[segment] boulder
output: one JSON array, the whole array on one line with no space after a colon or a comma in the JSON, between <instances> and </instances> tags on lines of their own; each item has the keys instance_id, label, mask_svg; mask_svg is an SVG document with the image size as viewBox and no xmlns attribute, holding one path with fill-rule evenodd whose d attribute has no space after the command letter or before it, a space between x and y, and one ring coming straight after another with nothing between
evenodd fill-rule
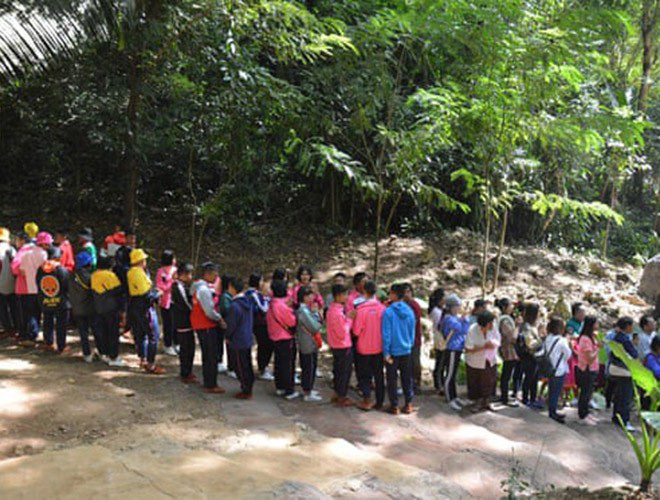
<instances>
[{"instance_id":1,"label":"boulder","mask_svg":"<svg viewBox=\"0 0 660 500\"><path fill-rule=\"evenodd\" d=\"M639 293L653 303L655 303L658 296L660 296L660 254L657 254L656 256L649 260L645 266L641 279L639 287Z\"/></svg>"}]
</instances>

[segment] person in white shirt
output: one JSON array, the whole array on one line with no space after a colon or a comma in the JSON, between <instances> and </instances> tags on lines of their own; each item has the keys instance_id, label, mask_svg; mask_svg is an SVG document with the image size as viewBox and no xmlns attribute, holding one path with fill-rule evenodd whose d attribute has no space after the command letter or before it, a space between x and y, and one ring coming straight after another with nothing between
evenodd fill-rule
<instances>
[{"instance_id":1,"label":"person in white shirt","mask_svg":"<svg viewBox=\"0 0 660 500\"><path fill-rule=\"evenodd\" d=\"M543 342L543 351L546 353L553 368L553 376L549 378L548 385L549 390L548 401L548 413L550 418L562 424L565 423L565 415L557 413L557 409L559 400L562 390L565 377L569 370L568 362L572 354L568 341L564 338L565 328L565 322L559 317L552 317L549 322L547 328L548 333Z\"/></svg>"},{"instance_id":2,"label":"person in white shirt","mask_svg":"<svg viewBox=\"0 0 660 500\"><path fill-rule=\"evenodd\" d=\"M471 326L465 340L466 363L467 367L468 398L476 402L473 408L475 412L489 410L489 400L494 394L497 381L497 350L501 342L500 335L494 325L495 317L489 310L479 314L476 323Z\"/></svg>"},{"instance_id":3,"label":"person in white shirt","mask_svg":"<svg viewBox=\"0 0 660 500\"><path fill-rule=\"evenodd\" d=\"M442 394L442 388L444 383L443 364L443 357L446 343L441 328L441 324L443 316L443 308L445 303L444 290L438 287L429 297L428 314L432 322L432 326L435 360L435 366L433 372L434 389Z\"/></svg>"}]
</instances>

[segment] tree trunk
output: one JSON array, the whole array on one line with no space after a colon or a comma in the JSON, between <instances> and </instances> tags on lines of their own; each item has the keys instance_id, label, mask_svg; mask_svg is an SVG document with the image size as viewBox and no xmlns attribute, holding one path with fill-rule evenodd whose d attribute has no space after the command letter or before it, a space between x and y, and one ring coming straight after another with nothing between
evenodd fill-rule
<instances>
[{"instance_id":1,"label":"tree trunk","mask_svg":"<svg viewBox=\"0 0 660 500\"><path fill-rule=\"evenodd\" d=\"M605 232L602 250L602 258L607 259L608 248L608 244L611 227L611 219L608 218ZM610 208L614 211L616 206L618 197L617 184L617 179L613 179L612 184L612 188L610 204Z\"/></svg>"},{"instance_id":2,"label":"tree trunk","mask_svg":"<svg viewBox=\"0 0 660 500\"><path fill-rule=\"evenodd\" d=\"M374 259L373 274L373 278L374 282L377 279L379 267L379 260L380 256L379 251L379 242L380 238L381 228L382 211L384 202L382 193L378 195L376 218L377 218L376 225L375 242L374 240L375 250Z\"/></svg>"},{"instance_id":3,"label":"tree trunk","mask_svg":"<svg viewBox=\"0 0 660 500\"><path fill-rule=\"evenodd\" d=\"M490 293L494 293L496 291L498 284L499 275L501 267L501 260L506 236L508 221L508 210L506 207L504 210L503 219L498 250L492 288Z\"/></svg>"},{"instance_id":4,"label":"tree trunk","mask_svg":"<svg viewBox=\"0 0 660 500\"><path fill-rule=\"evenodd\" d=\"M654 34L655 28L660 12L660 0L644 0L642 7L641 32L642 52L642 72L638 100L638 109L645 116L648 108L648 99L652 83L652 74L655 52L655 45ZM642 206L644 202L644 170L640 169L636 169L633 174L633 200L638 206Z\"/></svg>"},{"instance_id":5,"label":"tree trunk","mask_svg":"<svg viewBox=\"0 0 660 500\"><path fill-rule=\"evenodd\" d=\"M124 223L130 226L134 224L136 217L136 203L139 178L139 166L136 152L138 128L138 108L140 104L141 98L140 90L142 78L142 71L139 66L139 61L136 53L130 56L130 63L128 79L129 89L129 97L126 112L128 127L125 144L126 148L121 167L124 177L125 186L124 197Z\"/></svg>"},{"instance_id":6,"label":"tree trunk","mask_svg":"<svg viewBox=\"0 0 660 500\"><path fill-rule=\"evenodd\" d=\"M491 222L491 196L490 173L490 167L487 163L485 173L486 193L485 214L486 218L484 223L486 224L482 260L482 277L481 284L482 298L485 298L486 294L487 279L488 257L490 240Z\"/></svg>"}]
</instances>

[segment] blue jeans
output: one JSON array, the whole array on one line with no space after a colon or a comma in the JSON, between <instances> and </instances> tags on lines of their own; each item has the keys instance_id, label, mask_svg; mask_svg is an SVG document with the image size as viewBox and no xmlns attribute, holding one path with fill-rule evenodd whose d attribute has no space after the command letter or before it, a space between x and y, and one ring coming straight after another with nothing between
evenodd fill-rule
<instances>
[{"instance_id":1,"label":"blue jeans","mask_svg":"<svg viewBox=\"0 0 660 500\"><path fill-rule=\"evenodd\" d=\"M548 411L550 417L557 415L557 409L559 400L563 387L565 375L551 377L548 382L549 391L548 402Z\"/></svg>"},{"instance_id":2,"label":"blue jeans","mask_svg":"<svg viewBox=\"0 0 660 500\"><path fill-rule=\"evenodd\" d=\"M398 387L397 380L397 374L400 378L401 384L406 405L411 403L414 395L413 386L412 363L412 359L410 354L401 356L393 356L393 364L385 363L387 383L387 388L390 401L392 407L398 407L398 396L397 391Z\"/></svg>"},{"instance_id":3,"label":"blue jeans","mask_svg":"<svg viewBox=\"0 0 660 500\"><path fill-rule=\"evenodd\" d=\"M63 309L58 311L48 312L43 312L43 332L45 343L51 345L53 342L53 331L55 327L57 343L57 350L62 351L66 346L66 332L68 320L68 309Z\"/></svg>"}]
</instances>

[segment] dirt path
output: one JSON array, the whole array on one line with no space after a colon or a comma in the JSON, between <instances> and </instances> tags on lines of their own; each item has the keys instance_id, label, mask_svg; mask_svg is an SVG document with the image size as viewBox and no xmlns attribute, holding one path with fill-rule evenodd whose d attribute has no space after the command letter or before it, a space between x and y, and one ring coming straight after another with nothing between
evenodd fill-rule
<instances>
[{"instance_id":1,"label":"dirt path","mask_svg":"<svg viewBox=\"0 0 660 500\"><path fill-rule=\"evenodd\" d=\"M425 395L417 399L420 409L416 415L396 418L381 412L364 413L354 409L338 409L329 405L286 402L274 396L272 383L258 382L253 402L238 402L229 396L239 388L236 381L220 377L229 394L221 396L206 395L197 387L183 385L176 379L175 359L162 357L170 369L167 376L151 377L139 373L128 343L121 346L132 368L112 371L100 363L84 364L78 356L64 357L24 350L3 341L0 347L0 498L166 498L207 498L232 497L269 498L380 497L437 498L498 497L501 493L500 482L509 476L514 458L523 464L523 478L539 488L550 485L599 487L637 481L635 458L621 433L607 422L596 428L577 427L573 410L568 409L569 424L563 427L528 409L507 409L499 413L470 416L457 416L437 396ZM326 400L330 395L327 376L319 383Z\"/></svg>"}]
</instances>

